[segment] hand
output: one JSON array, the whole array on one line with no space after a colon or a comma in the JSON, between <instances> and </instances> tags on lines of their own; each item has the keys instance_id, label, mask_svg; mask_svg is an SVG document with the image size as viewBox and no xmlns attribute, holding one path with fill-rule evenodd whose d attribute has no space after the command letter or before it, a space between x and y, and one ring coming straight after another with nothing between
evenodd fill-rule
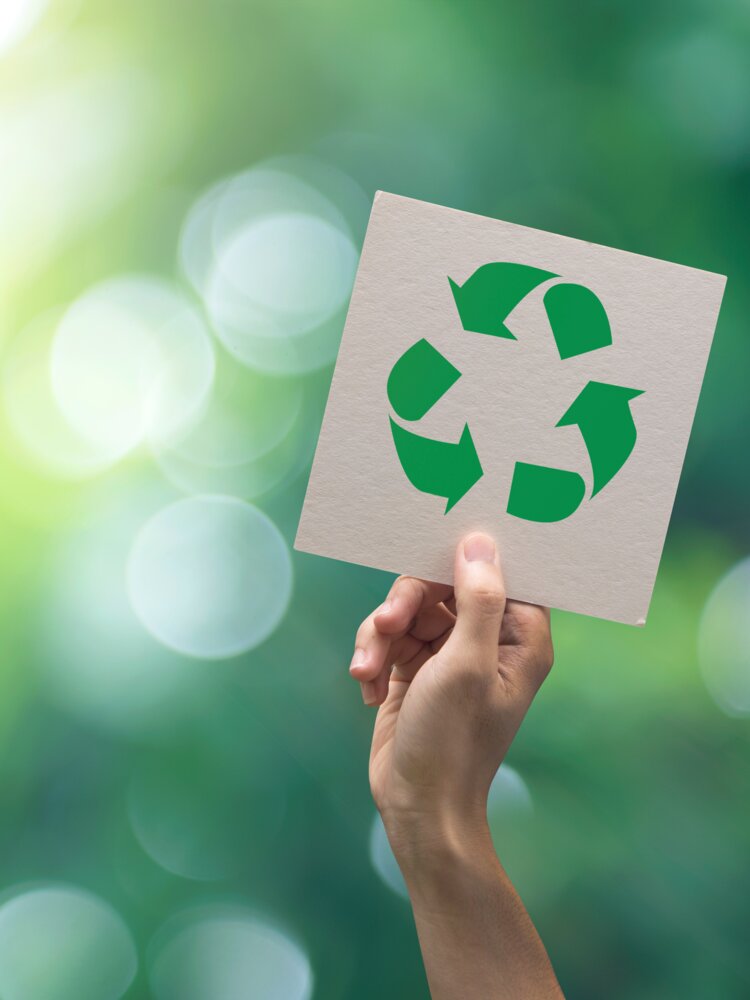
<instances>
[{"instance_id":1,"label":"hand","mask_svg":"<svg viewBox=\"0 0 750 1000\"><path fill-rule=\"evenodd\" d=\"M485 815L490 784L553 660L549 612L541 607L506 600L496 547L489 535L472 534L457 547L453 588L412 578L398 578L385 603L364 621L358 632L351 673L361 683L365 703L379 705L370 755L370 784L390 842L406 880L433 1000L559 1000L563 996L542 942L495 853Z\"/></svg>"},{"instance_id":2,"label":"hand","mask_svg":"<svg viewBox=\"0 0 750 1000\"><path fill-rule=\"evenodd\" d=\"M398 839L399 818L419 814L445 825L454 821L484 823L489 786L553 660L548 609L506 599L496 546L488 535L472 534L456 548L455 587L404 577L396 580L385 603L360 625L350 674L361 683L366 704L380 705L373 737L369 771L372 793L393 841Z\"/></svg>"}]
</instances>

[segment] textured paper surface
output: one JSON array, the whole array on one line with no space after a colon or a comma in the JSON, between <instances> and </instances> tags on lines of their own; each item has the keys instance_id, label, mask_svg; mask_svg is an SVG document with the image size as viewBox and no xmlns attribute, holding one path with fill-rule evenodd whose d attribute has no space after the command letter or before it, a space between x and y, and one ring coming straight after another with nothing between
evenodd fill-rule
<instances>
[{"instance_id":1,"label":"textured paper surface","mask_svg":"<svg viewBox=\"0 0 750 1000\"><path fill-rule=\"evenodd\" d=\"M633 624L645 621L726 279L720 275L380 192L375 198L295 545L303 551L437 581L451 582L455 543L470 530L488 531L499 543L508 597ZM457 442L467 421L485 474L446 515L446 500L414 489L400 465L391 433L387 381L395 361L423 336L463 374L430 411L408 429L438 440ZM516 341L463 330L447 276L462 285L479 266L497 260L540 267L593 290L608 312L613 345L561 361L543 303L545 285L532 291L507 318ZM589 379L644 390L630 403L638 438L629 459L607 486L591 498L592 466L578 426L555 426ZM577 471L587 483L587 496L574 514L558 523L538 523L511 516L505 511L516 461Z\"/></svg>"}]
</instances>

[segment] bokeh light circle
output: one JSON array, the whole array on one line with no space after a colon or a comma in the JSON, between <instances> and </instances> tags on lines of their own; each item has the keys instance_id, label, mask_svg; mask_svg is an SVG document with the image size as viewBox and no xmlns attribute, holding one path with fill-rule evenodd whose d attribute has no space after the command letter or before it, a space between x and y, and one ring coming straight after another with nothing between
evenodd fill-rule
<instances>
[{"instance_id":1,"label":"bokeh light circle","mask_svg":"<svg viewBox=\"0 0 750 1000\"><path fill-rule=\"evenodd\" d=\"M385 885L395 893L403 898L408 900L408 891L402 874L389 843L385 829L380 814L375 812L370 830L369 845L369 855L372 866Z\"/></svg>"},{"instance_id":2,"label":"bokeh light circle","mask_svg":"<svg viewBox=\"0 0 750 1000\"><path fill-rule=\"evenodd\" d=\"M70 426L54 398L50 376L50 352L55 331L62 315L62 310L51 310L36 318L12 340L3 358L2 373L3 401L10 425L27 458L31 459L45 471L62 477L77 478L96 474L111 464L112 457L108 450L84 438Z\"/></svg>"},{"instance_id":3,"label":"bokeh light circle","mask_svg":"<svg viewBox=\"0 0 750 1000\"><path fill-rule=\"evenodd\" d=\"M209 910L186 916L163 929L153 944L149 978L155 1000L261 1000L309 1000L313 990L313 972L305 952L286 932L243 908Z\"/></svg>"},{"instance_id":4,"label":"bokeh light circle","mask_svg":"<svg viewBox=\"0 0 750 1000\"><path fill-rule=\"evenodd\" d=\"M168 442L179 436L200 414L213 382L215 362L211 342L201 317L179 291L160 279L142 276L128 276L112 279L90 289L66 311L56 332L51 356L51 374L54 397L67 420L85 439L117 459L144 441Z\"/></svg>"},{"instance_id":5,"label":"bokeh light circle","mask_svg":"<svg viewBox=\"0 0 750 1000\"><path fill-rule=\"evenodd\" d=\"M179 256L184 273L200 296L205 293L217 252L254 221L287 213L309 215L326 221L332 226L351 237L357 246L361 244L370 210L370 199L348 175L321 160L306 156L281 156L268 159L241 173L218 181L200 196L188 213L180 237Z\"/></svg>"},{"instance_id":6,"label":"bokeh light circle","mask_svg":"<svg viewBox=\"0 0 750 1000\"><path fill-rule=\"evenodd\" d=\"M45 696L68 713L97 728L138 737L159 737L176 721L194 715L197 706L205 703L210 676L203 664L165 648L145 631L131 608L126 587L125 569L133 537L145 519L174 499L174 493L162 484L146 483L124 487L120 479L95 490L78 523L72 525L55 555L48 585L39 604L35 634Z\"/></svg>"},{"instance_id":7,"label":"bokeh light circle","mask_svg":"<svg viewBox=\"0 0 750 1000\"><path fill-rule=\"evenodd\" d=\"M750 716L750 558L746 558L731 569L716 585L706 603L700 621L698 637L698 649L700 668L707 689L719 707L730 716Z\"/></svg>"},{"instance_id":8,"label":"bokeh light circle","mask_svg":"<svg viewBox=\"0 0 750 1000\"><path fill-rule=\"evenodd\" d=\"M283 486L297 475L312 458L319 422L315 394L298 379L267 376L245 367L220 350L217 357L217 373L210 399L200 419L180 440L171 446L154 449L155 460L166 478L184 493L218 493L253 500Z\"/></svg>"},{"instance_id":9,"label":"bokeh light circle","mask_svg":"<svg viewBox=\"0 0 750 1000\"><path fill-rule=\"evenodd\" d=\"M274 323L283 324L284 331L291 335L304 333L343 307L351 289L357 257L351 238L326 220L310 214L289 212L261 218L244 228L223 247L215 267L212 281L246 300L261 321L264 315L269 316L269 334L275 333ZM209 289L209 301L214 297Z\"/></svg>"},{"instance_id":10,"label":"bokeh light circle","mask_svg":"<svg viewBox=\"0 0 750 1000\"><path fill-rule=\"evenodd\" d=\"M128 789L127 808L131 829L141 849L160 867L181 877L207 882L229 878L257 863L263 864L258 845L276 842L286 811L286 790L276 774L271 773L257 757L248 760L233 743L230 751L216 750L217 736L212 743L178 747L169 752L162 749L135 770Z\"/></svg>"},{"instance_id":11,"label":"bokeh light circle","mask_svg":"<svg viewBox=\"0 0 750 1000\"><path fill-rule=\"evenodd\" d=\"M527 786L520 774L508 764L503 763L497 772L490 788L488 799L488 817L492 829L493 823L502 824L503 820L530 816L533 811L533 802Z\"/></svg>"},{"instance_id":12,"label":"bokeh light circle","mask_svg":"<svg viewBox=\"0 0 750 1000\"><path fill-rule=\"evenodd\" d=\"M198 200L188 215L181 235L180 258L186 275L203 298L212 326L225 347L246 366L272 374L299 374L318 370L335 359L358 257L358 246L368 207L366 197L348 177L321 162L303 157L277 158L213 186Z\"/></svg>"},{"instance_id":13,"label":"bokeh light circle","mask_svg":"<svg viewBox=\"0 0 750 1000\"><path fill-rule=\"evenodd\" d=\"M134 542L127 568L127 585L132 607L145 628L164 645L190 656L212 659L234 656L260 644L276 629L288 606L292 585L291 559L287 544L272 521L254 506L227 496L200 496L177 501L156 514L141 529Z\"/></svg>"},{"instance_id":14,"label":"bokeh light circle","mask_svg":"<svg viewBox=\"0 0 750 1000\"><path fill-rule=\"evenodd\" d=\"M357 263L357 251L350 237L324 219L304 213L281 213L252 221L218 251L206 292L206 307L217 334L228 349L244 363L264 371L283 372L302 372L318 368L334 359L340 337L344 308L351 290Z\"/></svg>"},{"instance_id":15,"label":"bokeh light circle","mask_svg":"<svg viewBox=\"0 0 750 1000\"><path fill-rule=\"evenodd\" d=\"M107 903L88 892L72 886L42 885L18 889L0 907L0 995L5 1000L118 1000L128 989L137 971L137 957L131 934L118 914Z\"/></svg>"}]
</instances>

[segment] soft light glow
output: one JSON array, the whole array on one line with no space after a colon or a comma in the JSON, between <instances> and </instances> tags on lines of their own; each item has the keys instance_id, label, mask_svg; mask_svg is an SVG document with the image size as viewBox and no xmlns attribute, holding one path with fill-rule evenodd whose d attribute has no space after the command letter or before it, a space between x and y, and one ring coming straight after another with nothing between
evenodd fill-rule
<instances>
[{"instance_id":1,"label":"soft light glow","mask_svg":"<svg viewBox=\"0 0 750 1000\"><path fill-rule=\"evenodd\" d=\"M700 667L706 686L718 706L730 716L750 716L750 558L746 558L731 569L717 584L706 603L700 621L698 647Z\"/></svg>"},{"instance_id":2,"label":"soft light glow","mask_svg":"<svg viewBox=\"0 0 750 1000\"><path fill-rule=\"evenodd\" d=\"M491 827L493 822L502 823L504 819L511 819L515 817L529 817L533 811L532 799L525 782L518 772L508 764L503 763L497 772L490 788L488 799L488 813Z\"/></svg>"},{"instance_id":3,"label":"soft light glow","mask_svg":"<svg viewBox=\"0 0 750 1000\"><path fill-rule=\"evenodd\" d=\"M49 0L2 0L0 7L0 57L6 51L19 42L36 26L47 6Z\"/></svg>"},{"instance_id":4,"label":"soft light glow","mask_svg":"<svg viewBox=\"0 0 750 1000\"><path fill-rule=\"evenodd\" d=\"M256 499L281 486L299 473L312 456L320 419L314 411L309 391L296 379L283 379L264 376L241 365L224 353L219 352L217 375L209 403L197 424L174 446L155 450L156 461L167 478L182 491L189 493L215 493Z\"/></svg>"},{"instance_id":5,"label":"soft light glow","mask_svg":"<svg viewBox=\"0 0 750 1000\"><path fill-rule=\"evenodd\" d=\"M61 412L53 395L50 377L50 351L54 333L61 317L61 311L56 310L44 314L36 319L19 335L14 338L3 360L2 371L3 398L10 425L28 457L47 471L65 477L80 477L95 474L112 462L107 451L86 440L71 427Z\"/></svg>"},{"instance_id":6,"label":"soft light glow","mask_svg":"<svg viewBox=\"0 0 750 1000\"><path fill-rule=\"evenodd\" d=\"M237 761L234 769L222 760L218 763L202 747L197 758L186 760L184 754L172 756L163 753L137 772L131 782L127 799L130 824L137 841L149 857L167 871L185 878L208 881L228 878L243 870L253 859L249 846L255 831L277 831L286 805L283 790L272 777L257 779L246 761Z\"/></svg>"},{"instance_id":7,"label":"soft light glow","mask_svg":"<svg viewBox=\"0 0 750 1000\"><path fill-rule=\"evenodd\" d=\"M97 50L76 43L74 32L51 43L39 60L40 82L29 90L6 85L0 92L0 285L3 303L35 288L35 279L61 250L132 192L146 172L153 179L179 147L183 116L172 100L167 121L163 114L168 98L163 94L160 81L142 68L119 64L110 48L102 56L99 71L89 65ZM48 75L51 85L42 85Z\"/></svg>"},{"instance_id":8,"label":"soft light glow","mask_svg":"<svg viewBox=\"0 0 750 1000\"><path fill-rule=\"evenodd\" d=\"M376 872L387 887L402 898L408 899L408 891L403 876L390 846L380 815L376 812L370 829L369 850L370 861Z\"/></svg>"},{"instance_id":9,"label":"soft light glow","mask_svg":"<svg viewBox=\"0 0 750 1000\"><path fill-rule=\"evenodd\" d=\"M188 216L181 235L180 256L185 273L204 299L212 324L228 350L251 368L276 374L315 371L335 358L357 260L357 247L366 216L367 198L347 176L312 158L277 158L213 186L198 200Z\"/></svg>"},{"instance_id":10,"label":"soft light glow","mask_svg":"<svg viewBox=\"0 0 750 1000\"><path fill-rule=\"evenodd\" d=\"M685 30L673 37L663 37L647 42L642 52L636 54L634 74L643 94L648 96L653 114L659 117L660 125L692 151L705 158L745 163L750 149L750 128L748 124L746 95L750 86L750 67L745 40L734 31L718 24L714 27L703 25Z\"/></svg>"},{"instance_id":11,"label":"soft light glow","mask_svg":"<svg viewBox=\"0 0 750 1000\"><path fill-rule=\"evenodd\" d=\"M114 484L115 497L107 490L98 490L83 513L83 524L71 530L56 558L48 589L40 601L35 634L44 671L44 695L70 713L96 727L139 736L161 731L170 721L191 715L204 700L208 680L201 665L164 648L145 632L129 604L124 574L129 550L140 524L173 496L162 487L122 490L122 483Z\"/></svg>"},{"instance_id":12,"label":"soft light glow","mask_svg":"<svg viewBox=\"0 0 750 1000\"><path fill-rule=\"evenodd\" d=\"M488 798L487 811L488 823L493 842L507 872L524 899L535 901L541 888L538 873L538 857L531 847L533 827L533 804L531 795L524 780L518 772L507 763L503 763L493 779Z\"/></svg>"},{"instance_id":13,"label":"soft light glow","mask_svg":"<svg viewBox=\"0 0 750 1000\"><path fill-rule=\"evenodd\" d=\"M281 213L258 220L239 232L222 250L217 266L219 280L255 307L259 314L275 314L290 334L304 333L342 307L350 292L357 256L350 237L323 219L303 213ZM272 319L270 329L275 331Z\"/></svg>"},{"instance_id":14,"label":"soft light glow","mask_svg":"<svg viewBox=\"0 0 750 1000\"><path fill-rule=\"evenodd\" d=\"M188 213L180 238L180 260L185 274L200 294L205 292L218 251L230 242L252 222L282 214L301 214L324 220L359 244L364 233L370 207L369 200L362 191L349 177L324 162L301 156L286 156L269 159L242 173L219 181L202 194Z\"/></svg>"},{"instance_id":15,"label":"soft light glow","mask_svg":"<svg viewBox=\"0 0 750 1000\"><path fill-rule=\"evenodd\" d=\"M205 496L181 500L163 509L145 524L134 542L127 568L128 593L136 614L146 629L167 647L188 655L205 658L220 658L236 655L259 645L276 629L286 610L291 595L292 577L289 549L277 528L262 512L247 503L225 496Z\"/></svg>"},{"instance_id":16,"label":"soft light glow","mask_svg":"<svg viewBox=\"0 0 750 1000\"><path fill-rule=\"evenodd\" d=\"M308 214L279 213L250 223L219 250L206 291L206 305L218 335L228 349L249 366L270 371L303 371L318 368L334 359L340 337L341 313L350 294L357 262L357 252L351 238L325 220ZM283 355L273 342L286 342L293 341ZM307 337L314 338L315 346L311 353Z\"/></svg>"},{"instance_id":17,"label":"soft light glow","mask_svg":"<svg viewBox=\"0 0 750 1000\"><path fill-rule=\"evenodd\" d=\"M0 994L4 1000L118 1000L128 989L137 971L137 956L131 935L121 918L107 903L86 891L70 886L43 885L19 888L0 907Z\"/></svg>"},{"instance_id":18,"label":"soft light glow","mask_svg":"<svg viewBox=\"0 0 750 1000\"><path fill-rule=\"evenodd\" d=\"M199 315L175 288L151 277L120 277L96 286L74 303L61 319L52 348L51 375L55 398L67 420L88 442L118 458L145 440L163 442L173 440L197 418L208 397L214 374L214 356L209 338Z\"/></svg>"},{"instance_id":19,"label":"soft light glow","mask_svg":"<svg viewBox=\"0 0 750 1000\"><path fill-rule=\"evenodd\" d=\"M313 976L309 960L302 949L288 934L244 909L218 909L188 915L163 929L154 942L149 978L155 1000L246 1000L309 1000L313 990Z\"/></svg>"}]
</instances>

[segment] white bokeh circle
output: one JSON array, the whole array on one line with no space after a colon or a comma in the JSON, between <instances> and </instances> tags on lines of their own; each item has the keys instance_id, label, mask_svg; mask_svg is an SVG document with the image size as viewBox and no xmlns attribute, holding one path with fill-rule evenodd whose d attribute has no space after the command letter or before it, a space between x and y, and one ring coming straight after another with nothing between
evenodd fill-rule
<instances>
[{"instance_id":1,"label":"white bokeh circle","mask_svg":"<svg viewBox=\"0 0 750 1000\"><path fill-rule=\"evenodd\" d=\"M374 816L370 830L369 843L369 855L370 861L375 871L386 886L404 899L408 899L408 891L402 874L392 850L380 815L376 812Z\"/></svg>"},{"instance_id":2,"label":"white bokeh circle","mask_svg":"<svg viewBox=\"0 0 750 1000\"><path fill-rule=\"evenodd\" d=\"M263 1000L309 1000L313 991L313 972L308 958L301 946L285 931L245 909L234 908L210 910L187 915L164 928L152 945L149 979L155 1000L243 1000L256 997Z\"/></svg>"},{"instance_id":3,"label":"white bokeh circle","mask_svg":"<svg viewBox=\"0 0 750 1000\"><path fill-rule=\"evenodd\" d=\"M188 213L180 237L179 256L183 271L198 293L204 294L218 250L229 242L251 223L266 217L289 213L307 214L324 220L353 239L356 245L361 244L370 210L370 199L348 175L322 160L306 156L280 156L268 159L241 173L216 182L198 198Z\"/></svg>"},{"instance_id":4,"label":"white bokeh circle","mask_svg":"<svg viewBox=\"0 0 750 1000\"><path fill-rule=\"evenodd\" d=\"M137 955L131 934L121 918L110 905L92 894L77 887L55 884L19 887L0 906L0 995L5 1000L117 1000L126 993L137 971Z\"/></svg>"},{"instance_id":5,"label":"white bokeh circle","mask_svg":"<svg viewBox=\"0 0 750 1000\"><path fill-rule=\"evenodd\" d=\"M533 811L532 797L524 780L518 772L507 763L503 763L497 772L490 788L488 799L488 815L491 827L494 822L501 823L506 820L516 817L529 817Z\"/></svg>"},{"instance_id":6,"label":"white bokeh circle","mask_svg":"<svg viewBox=\"0 0 750 1000\"><path fill-rule=\"evenodd\" d=\"M62 317L55 336L51 357L51 380L55 399L68 422L84 439L117 459L144 441L165 443L175 439L198 417L208 397L214 377L215 361L211 342L201 316L177 289L160 279L143 276L123 276L96 285L72 304Z\"/></svg>"},{"instance_id":7,"label":"white bokeh circle","mask_svg":"<svg viewBox=\"0 0 750 1000\"><path fill-rule=\"evenodd\" d=\"M230 352L248 366L271 372L303 372L318 369L335 358L343 322L343 314L351 289L357 264L358 254L351 237L325 219L308 214L286 212L253 220L217 250L205 294L206 307L216 333Z\"/></svg>"},{"instance_id":8,"label":"white bokeh circle","mask_svg":"<svg viewBox=\"0 0 750 1000\"><path fill-rule=\"evenodd\" d=\"M253 857L250 845L256 835L274 837L282 825L286 806L286 793L273 776L248 768L247 761L237 760L232 764L210 760L204 748L195 759L186 759L185 753L165 754L137 768L131 779L127 796L127 811L131 829L142 850L160 867L183 878L206 882L231 878L247 868Z\"/></svg>"},{"instance_id":9,"label":"white bokeh circle","mask_svg":"<svg viewBox=\"0 0 750 1000\"><path fill-rule=\"evenodd\" d=\"M164 508L144 524L134 540L127 566L127 587L132 607L144 627L164 645L186 655L210 659L230 657L258 646L276 629L286 611L292 591L292 568L288 545L272 521L258 509L236 498L221 496L201 496L182 499Z\"/></svg>"},{"instance_id":10,"label":"white bokeh circle","mask_svg":"<svg viewBox=\"0 0 750 1000\"><path fill-rule=\"evenodd\" d=\"M350 292L357 260L357 252L350 237L325 219L306 213L285 212L259 218L247 225L223 246L215 263L210 286L217 285L246 303L251 310L250 319L261 322L265 314L269 319L267 335L275 335L277 323L290 335L304 334L343 307ZM212 302L214 295L209 288L208 299Z\"/></svg>"},{"instance_id":11,"label":"white bokeh circle","mask_svg":"<svg viewBox=\"0 0 750 1000\"><path fill-rule=\"evenodd\" d=\"M129 604L124 571L134 535L144 520L175 497L162 483L145 483L123 489L120 481L103 485L94 492L77 525L72 526L55 556L48 587L39 605L35 633L45 696L69 713L95 727L137 737L157 737L172 721L194 715L196 705L204 704L210 677L204 665L166 648L145 631Z\"/></svg>"},{"instance_id":12,"label":"white bokeh circle","mask_svg":"<svg viewBox=\"0 0 750 1000\"><path fill-rule=\"evenodd\" d=\"M726 573L714 588L706 603L700 619L698 638L698 650L700 669L707 688L717 705L730 716L744 717L750 715L750 558L745 558Z\"/></svg>"},{"instance_id":13,"label":"white bokeh circle","mask_svg":"<svg viewBox=\"0 0 750 1000\"><path fill-rule=\"evenodd\" d=\"M112 457L108 450L83 437L70 426L54 398L50 376L50 352L55 331L62 315L62 310L52 310L38 316L11 341L4 356L2 368L2 386L3 400L9 423L19 444L23 447L24 455L48 472L66 478L77 478L95 475L111 464Z\"/></svg>"},{"instance_id":14,"label":"white bokeh circle","mask_svg":"<svg viewBox=\"0 0 750 1000\"><path fill-rule=\"evenodd\" d=\"M155 461L166 478L181 491L189 494L217 493L255 500L295 478L312 457L320 421L312 391L298 379L270 377L243 366L224 352L219 351L217 373L209 402L197 423L174 445L153 450Z\"/></svg>"},{"instance_id":15,"label":"white bokeh circle","mask_svg":"<svg viewBox=\"0 0 750 1000\"><path fill-rule=\"evenodd\" d=\"M204 300L212 326L227 349L245 365L271 374L299 374L318 370L335 359L358 257L358 246L369 206L364 193L345 175L324 163L305 157L279 157L213 185L194 205L187 217L180 239L180 258L184 272Z\"/></svg>"}]
</instances>

